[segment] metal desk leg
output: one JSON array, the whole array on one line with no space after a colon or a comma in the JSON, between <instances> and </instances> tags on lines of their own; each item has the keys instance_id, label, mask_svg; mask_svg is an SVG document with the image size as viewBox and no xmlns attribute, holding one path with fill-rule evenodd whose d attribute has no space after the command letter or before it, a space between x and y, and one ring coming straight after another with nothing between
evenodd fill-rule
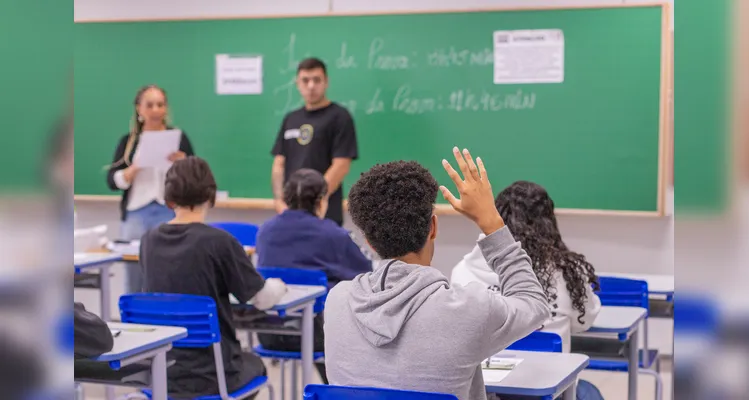
<instances>
[{"instance_id":1,"label":"metal desk leg","mask_svg":"<svg viewBox=\"0 0 749 400\"><path fill-rule=\"evenodd\" d=\"M577 379L576 377L575 382L574 382L563 392L562 397L563 400L576 400L576 395Z\"/></svg>"},{"instance_id":2,"label":"metal desk leg","mask_svg":"<svg viewBox=\"0 0 749 400\"><path fill-rule=\"evenodd\" d=\"M100 296L101 316L102 320L107 322L111 321L111 294L109 270L110 264L105 264L100 267Z\"/></svg>"},{"instance_id":3,"label":"metal desk leg","mask_svg":"<svg viewBox=\"0 0 749 400\"><path fill-rule=\"evenodd\" d=\"M151 366L151 375L153 395L153 400L167 400L167 372L166 351L158 353L154 357Z\"/></svg>"},{"instance_id":4,"label":"metal desk leg","mask_svg":"<svg viewBox=\"0 0 749 400\"><path fill-rule=\"evenodd\" d=\"M304 309L302 319L302 335L301 339L302 367L302 383L304 387L312 382L312 373L314 365L313 342L314 329L313 325L314 311L314 302L310 302Z\"/></svg>"},{"instance_id":5,"label":"metal desk leg","mask_svg":"<svg viewBox=\"0 0 749 400\"><path fill-rule=\"evenodd\" d=\"M639 348L638 338L639 330L637 326L630 336L629 350L628 371L628 400L637 400L637 381L639 369Z\"/></svg>"},{"instance_id":6,"label":"metal desk leg","mask_svg":"<svg viewBox=\"0 0 749 400\"><path fill-rule=\"evenodd\" d=\"M105 396L106 400L115 400L115 392L114 387L110 386L106 386L105 389Z\"/></svg>"}]
</instances>

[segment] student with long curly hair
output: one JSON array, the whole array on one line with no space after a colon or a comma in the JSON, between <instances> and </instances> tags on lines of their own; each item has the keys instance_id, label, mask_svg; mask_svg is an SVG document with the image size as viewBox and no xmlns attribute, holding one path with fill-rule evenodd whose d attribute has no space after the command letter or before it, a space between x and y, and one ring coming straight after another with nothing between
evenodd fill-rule
<instances>
[{"instance_id":1,"label":"student with long curly hair","mask_svg":"<svg viewBox=\"0 0 749 400\"><path fill-rule=\"evenodd\" d=\"M495 200L495 205L506 225L531 259L532 267L549 301L551 316L544 324L542 330L559 334L562 339L564 352L570 352L570 334L586 331L591 327L601 308L601 302L593 290L598 290L599 284L594 268L584 255L570 250L562 239L554 212L554 202L542 186L528 181L517 181L498 194ZM464 257L452 271L451 284L465 285L470 282L479 282L491 287L498 285L497 275L489 268L477 245L473 250ZM578 387L578 399L590 390L597 392L595 387L586 382Z\"/></svg>"}]
</instances>

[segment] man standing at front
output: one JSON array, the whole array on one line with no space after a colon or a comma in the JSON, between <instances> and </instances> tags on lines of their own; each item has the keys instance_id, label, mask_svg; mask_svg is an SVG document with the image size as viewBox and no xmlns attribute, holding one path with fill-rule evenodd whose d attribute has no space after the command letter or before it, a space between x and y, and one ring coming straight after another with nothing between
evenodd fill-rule
<instances>
[{"instance_id":1,"label":"man standing at front","mask_svg":"<svg viewBox=\"0 0 749 400\"><path fill-rule=\"evenodd\" d=\"M310 168L323 173L328 185L328 194L329 204L326 216L341 226L343 222L343 197L342 182L349 171L352 161L358 158L356 135L353 119L347 110L326 97L328 78L325 64L317 58L309 58L300 62L297 71L297 87L305 103L304 107L291 112L285 116L272 151L274 158L272 169L272 182L275 211L281 214L286 208L283 193L284 183L292 173L301 168Z\"/></svg>"}]
</instances>

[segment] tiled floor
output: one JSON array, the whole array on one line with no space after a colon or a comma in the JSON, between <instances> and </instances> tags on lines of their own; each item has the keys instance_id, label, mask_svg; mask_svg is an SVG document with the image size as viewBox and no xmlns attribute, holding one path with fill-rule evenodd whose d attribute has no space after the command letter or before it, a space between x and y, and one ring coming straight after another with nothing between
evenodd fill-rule
<instances>
[{"instance_id":1,"label":"tiled floor","mask_svg":"<svg viewBox=\"0 0 749 400\"><path fill-rule=\"evenodd\" d=\"M596 371L584 371L581 375L582 379L588 380L597 386L606 400L627 400L627 374L623 373L600 372ZM651 400L655 399L653 378L646 375L640 375L638 381L638 400ZM672 382L671 378L672 364L670 360L664 358L661 362L661 374L664 386L663 400L671 399ZM104 400L104 390L101 386L84 385L85 400ZM280 400L279 393L280 371L279 367L269 367L269 373L271 381L276 389L276 400ZM118 399L123 400L128 398L129 390L116 390ZM290 374L286 373L287 386L286 397L290 399ZM267 392L262 392L257 399L264 400L268 398ZM319 377L314 373L315 383L320 383ZM140 399L131 395L132 399Z\"/></svg>"}]
</instances>

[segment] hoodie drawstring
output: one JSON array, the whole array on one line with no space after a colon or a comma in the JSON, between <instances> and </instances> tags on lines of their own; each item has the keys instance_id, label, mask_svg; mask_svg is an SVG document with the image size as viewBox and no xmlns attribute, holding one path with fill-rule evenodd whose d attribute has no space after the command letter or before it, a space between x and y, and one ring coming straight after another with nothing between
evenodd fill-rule
<instances>
[{"instance_id":1,"label":"hoodie drawstring","mask_svg":"<svg viewBox=\"0 0 749 400\"><path fill-rule=\"evenodd\" d=\"M384 291L385 289L385 282L388 271L391 265L395 263L398 260L391 260L386 266L383 273L381 280L381 291Z\"/></svg>"}]
</instances>

